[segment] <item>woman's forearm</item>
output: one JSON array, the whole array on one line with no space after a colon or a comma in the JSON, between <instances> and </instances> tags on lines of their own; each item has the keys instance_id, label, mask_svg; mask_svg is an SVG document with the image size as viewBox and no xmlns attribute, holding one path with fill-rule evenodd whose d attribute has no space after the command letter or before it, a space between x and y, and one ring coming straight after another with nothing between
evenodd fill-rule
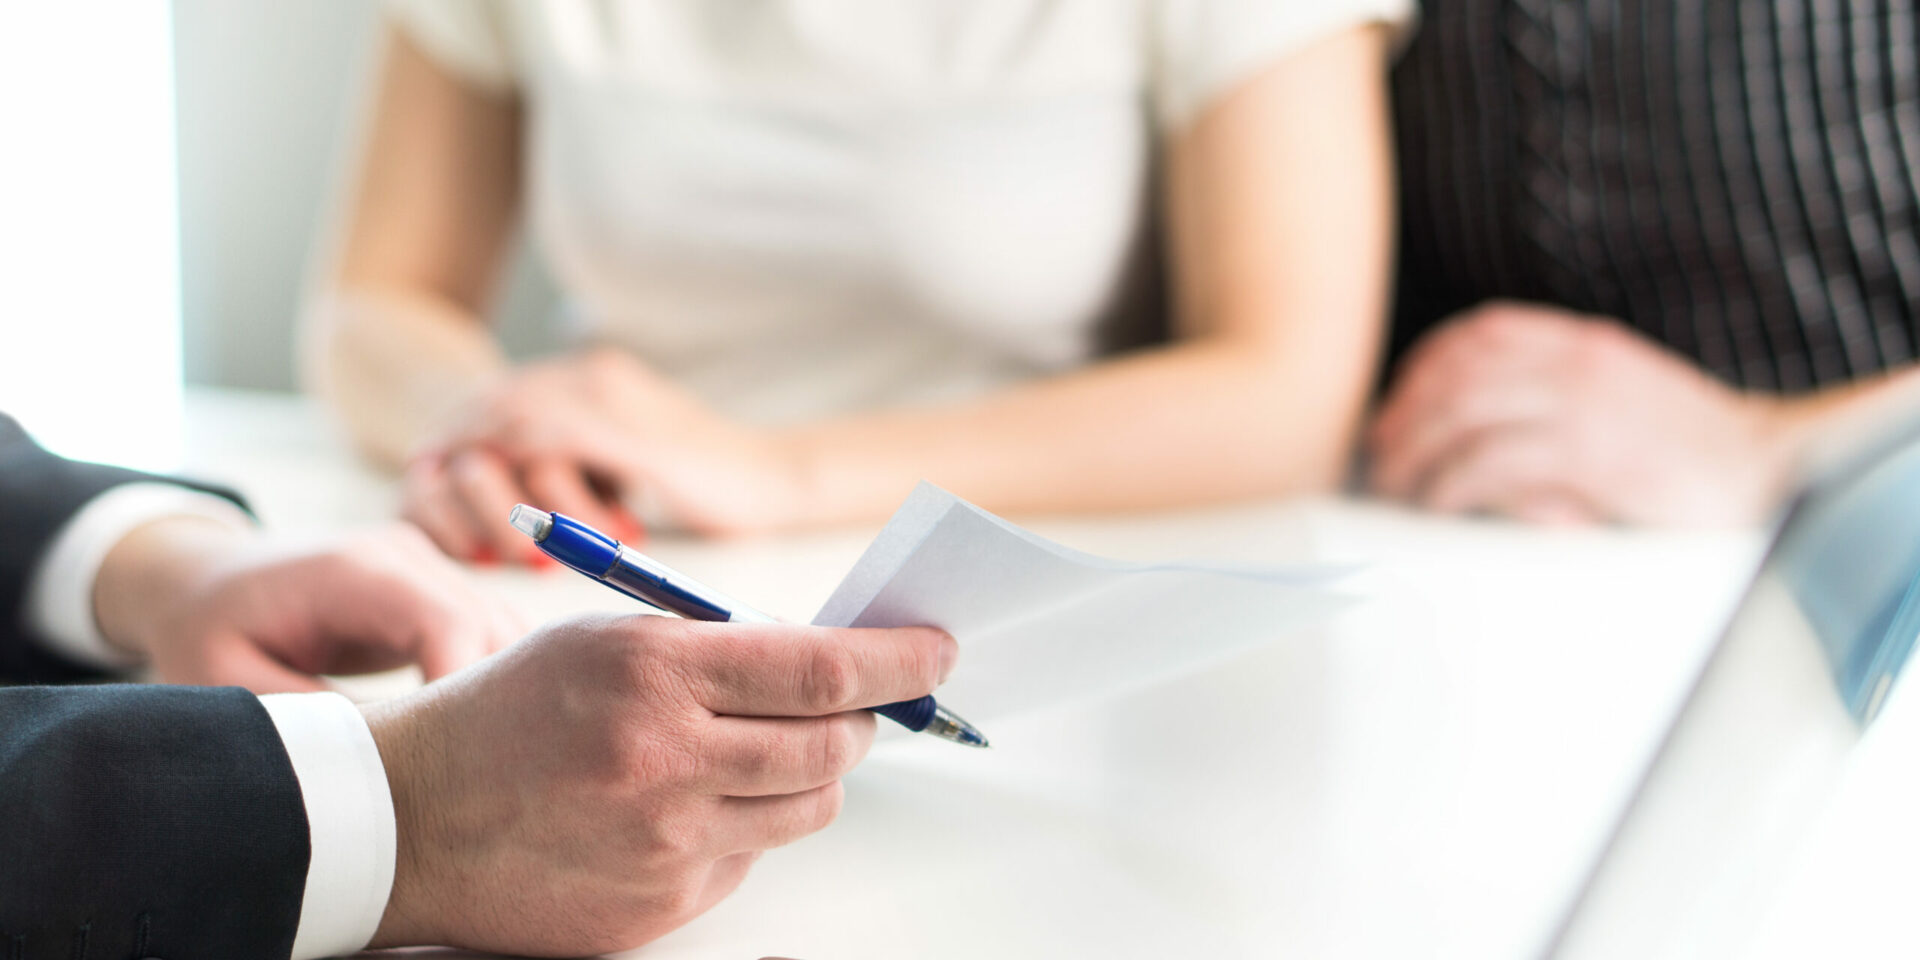
<instances>
[{"instance_id":1,"label":"woman's forearm","mask_svg":"<svg viewBox=\"0 0 1920 960\"><path fill-rule=\"evenodd\" d=\"M303 372L309 385L328 398L362 448L380 460L396 464L481 384L499 375L506 363L481 317L510 246L518 204L521 112L517 98L472 86L439 66L406 35L389 26L366 137L333 260L317 272L323 284L309 310L303 338Z\"/></svg>"},{"instance_id":2,"label":"woman's forearm","mask_svg":"<svg viewBox=\"0 0 1920 960\"><path fill-rule=\"evenodd\" d=\"M1013 388L978 401L941 409L865 415L791 428L779 437L803 465L802 525L830 524L886 514L921 479L933 481L989 509L1005 512L1122 511L1258 496L1319 492L1337 487L1346 467L1372 369L1371 350L1274 352L1224 340L1201 339L1114 360L1088 370ZM1354 317L1361 329L1378 321Z\"/></svg>"},{"instance_id":3,"label":"woman's forearm","mask_svg":"<svg viewBox=\"0 0 1920 960\"><path fill-rule=\"evenodd\" d=\"M320 300L313 308L303 352L308 386L324 397L344 422L357 444L368 454L389 465L399 465L416 446L482 388L504 373L508 364L486 325L459 306L427 295L394 291L341 289Z\"/></svg>"},{"instance_id":4,"label":"woman's forearm","mask_svg":"<svg viewBox=\"0 0 1920 960\"><path fill-rule=\"evenodd\" d=\"M942 410L864 416L801 427L782 436L803 466L802 525L883 515L922 477L1001 511L1125 510L1330 489L1342 476L1372 380L1383 336L1392 242L1392 184L1385 87L1387 38L1377 26L1359 26L1322 39L1226 93L1173 139L1169 152L1167 205L1176 301L1177 343Z\"/></svg>"}]
</instances>

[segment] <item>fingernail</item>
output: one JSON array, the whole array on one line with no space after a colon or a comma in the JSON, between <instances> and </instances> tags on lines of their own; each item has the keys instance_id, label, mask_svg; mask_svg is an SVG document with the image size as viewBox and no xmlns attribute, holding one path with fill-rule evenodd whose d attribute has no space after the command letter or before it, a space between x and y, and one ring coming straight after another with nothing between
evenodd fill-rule
<instances>
[{"instance_id":1,"label":"fingernail","mask_svg":"<svg viewBox=\"0 0 1920 960\"><path fill-rule=\"evenodd\" d=\"M958 651L957 641L950 635L946 635L942 642L940 656L940 667L939 682L944 683L950 675L957 661Z\"/></svg>"}]
</instances>

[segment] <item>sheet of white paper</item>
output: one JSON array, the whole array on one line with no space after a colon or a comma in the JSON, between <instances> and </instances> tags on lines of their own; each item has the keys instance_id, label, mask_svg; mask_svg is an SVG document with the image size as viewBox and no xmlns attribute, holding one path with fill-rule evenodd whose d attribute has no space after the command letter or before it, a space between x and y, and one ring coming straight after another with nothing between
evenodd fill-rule
<instances>
[{"instance_id":1,"label":"sheet of white paper","mask_svg":"<svg viewBox=\"0 0 1920 960\"><path fill-rule=\"evenodd\" d=\"M963 650L954 674L940 692L941 702L977 723L1033 709L1134 689L1194 670L1329 617L1354 601L1326 588L1355 569L1345 565L1261 569L1213 567L1189 563L1151 564L1114 561L1075 551L1028 532L929 484L922 482L855 565L813 621L820 625L874 627L932 624L955 634Z\"/></svg>"}]
</instances>

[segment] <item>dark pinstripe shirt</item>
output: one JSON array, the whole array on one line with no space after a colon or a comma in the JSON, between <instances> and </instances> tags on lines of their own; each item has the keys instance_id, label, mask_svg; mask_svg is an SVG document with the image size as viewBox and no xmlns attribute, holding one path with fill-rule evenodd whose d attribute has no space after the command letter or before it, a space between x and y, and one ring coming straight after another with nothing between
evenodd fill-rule
<instances>
[{"instance_id":1,"label":"dark pinstripe shirt","mask_svg":"<svg viewBox=\"0 0 1920 960\"><path fill-rule=\"evenodd\" d=\"M1393 76L1403 195L1401 284L1395 341L1398 349L1453 311L1496 296L1537 300L1621 318L1733 383L1793 392L1846 380L1913 360L1920 324L1920 53L1913 0L1426 0L1422 27Z\"/></svg>"}]
</instances>

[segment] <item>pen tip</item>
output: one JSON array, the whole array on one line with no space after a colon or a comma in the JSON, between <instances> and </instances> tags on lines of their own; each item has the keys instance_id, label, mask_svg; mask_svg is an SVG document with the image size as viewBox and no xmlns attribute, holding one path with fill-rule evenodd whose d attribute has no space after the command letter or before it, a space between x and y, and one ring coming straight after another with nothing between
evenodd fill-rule
<instances>
[{"instance_id":1,"label":"pen tip","mask_svg":"<svg viewBox=\"0 0 1920 960\"><path fill-rule=\"evenodd\" d=\"M986 748L990 746L988 739L976 727L943 706L937 706L933 721L923 731L959 744L977 748Z\"/></svg>"},{"instance_id":2,"label":"pen tip","mask_svg":"<svg viewBox=\"0 0 1920 960\"><path fill-rule=\"evenodd\" d=\"M550 514L526 504L519 504L512 508L509 518L510 524L516 529L537 541L544 541L552 530L552 519Z\"/></svg>"},{"instance_id":3,"label":"pen tip","mask_svg":"<svg viewBox=\"0 0 1920 960\"><path fill-rule=\"evenodd\" d=\"M954 742L971 747L984 749L991 747L988 739L975 728L968 726L955 731L951 738Z\"/></svg>"}]
</instances>

